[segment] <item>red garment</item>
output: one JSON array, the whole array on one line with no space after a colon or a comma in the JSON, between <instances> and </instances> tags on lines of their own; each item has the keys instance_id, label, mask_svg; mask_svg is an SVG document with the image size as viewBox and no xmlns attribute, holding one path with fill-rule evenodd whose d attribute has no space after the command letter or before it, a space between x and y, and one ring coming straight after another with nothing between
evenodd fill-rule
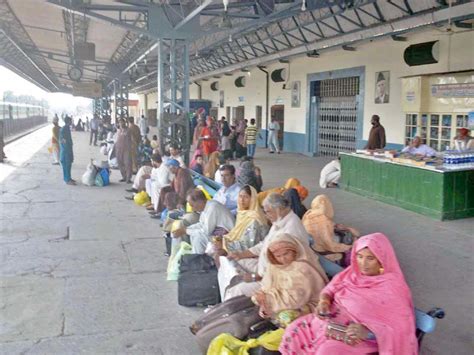
<instances>
[{"instance_id":1,"label":"red garment","mask_svg":"<svg viewBox=\"0 0 474 355\"><path fill-rule=\"evenodd\" d=\"M215 126L207 126L202 129L201 133L202 143L202 149L205 155L208 155L216 151L217 151L218 145L218 135L217 130Z\"/></svg>"}]
</instances>

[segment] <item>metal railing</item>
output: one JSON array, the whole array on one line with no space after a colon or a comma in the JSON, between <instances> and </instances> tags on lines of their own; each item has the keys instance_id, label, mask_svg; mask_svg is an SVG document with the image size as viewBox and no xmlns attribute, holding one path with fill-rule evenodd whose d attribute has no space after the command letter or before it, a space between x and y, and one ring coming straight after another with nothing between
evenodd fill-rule
<instances>
[{"instance_id":1,"label":"metal railing","mask_svg":"<svg viewBox=\"0 0 474 355\"><path fill-rule=\"evenodd\" d=\"M3 137L3 140L8 140L8 138L26 131L30 130L30 129L41 125L47 123L47 116L34 116L32 117L24 118L10 119L0 120L0 125L4 127L0 131Z\"/></svg>"}]
</instances>

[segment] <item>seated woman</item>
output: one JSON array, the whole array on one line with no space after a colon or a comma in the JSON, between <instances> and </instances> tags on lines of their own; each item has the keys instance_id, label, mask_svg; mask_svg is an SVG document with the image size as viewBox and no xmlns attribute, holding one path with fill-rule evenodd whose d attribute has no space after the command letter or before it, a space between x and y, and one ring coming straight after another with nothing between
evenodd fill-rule
<instances>
[{"instance_id":1,"label":"seated woman","mask_svg":"<svg viewBox=\"0 0 474 355\"><path fill-rule=\"evenodd\" d=\"M269 228L267 219L258 204L256 190L248 185L244 185L240 190L237 203L238 204L236 222L234 228L227 234L222 237L222 241L216 243L217 255L224 256L232 253L244 251L254 246L264 239L268 232ZM231 274L235 273L236 269L244 271L248 273L255 273L258 265L258 257L253 258L243 259L237 261L231 261L225 266L219 268L220 278L221 280L225 279L225 274ZM230 280L219 285L223 294L229 284Z\"/></svg>"},{"instance_id":2,"label":"seated woman","mask_svg":"<svg viewBox=\"0 0 474 355\"><path fill-rule=\"evenodd\" d=\"M311 263L314 259L308 258L308 254L314 254L311 249L289 234L278 234L269 245L267 254L268 266L262 281L262 288L253 295L252 299L260 308L260 316L264 318L271 318L277 321L281 326L285 327L292 321L300 316L314 312L318 302L320 292L326 284L326 276L320 274L321 269Z\"/></svg>"},{"instance_id":3,"label":"seated woman","mask_svg":"<svg viewBox=\"0 0 474 355\"><path fill-rule=\"evenodd\" d=\"M352 261L351 266L335 276L332 280L321 292L316 313L301 318L291 324L286 330L280 345L280 352L285 355L302 354L365 354L374 353L395 355L402 354L410 355L418 353L418 346L415 334L415 319L411 293L406 283L392 246L387 237L380 232L362 237L356 241L351 255ZM336 340L333 323L348 328L340 340Z\"/></svg>"},{"instance_id":4,"label":"seated woman","mask_svg":"<svg viewBox=\"0 0 474 355\"><path fill-rule=\"evenodd\" d=\"M300 181L296 178L289 178L282 187L278 187L266 190L259 193L258 196L259 203L261 206L266 197L272 193L277 193L282 194L287 190L292 188L296 188L296 187L301 185Z\"/></svg>"},{"instance_id":5,"label":"seated woman","mask_svg":"<svg viewBox=\"0 0 474 355\"><path fill-rule=\"evenodd\" d=\"M255 172L255 168L253 162L254 161L250 161L246 160L247 161L242 161L238 170L237 182L241 185L249 185L255 188L257 192L261 192L258 189L257 177Z\"/></svg>"},{"instance_id":6,"label":"seated woman","mask_svg":"<svg viewBox=\"0 0 474 355\"><path fill-rule=\"evenodd\" d=\"M334 212L332 204L328 197L325 195L318 195L312 200L311 207L305 214L302 219L303 224L308 233L311 235L314 241L313 249L317 251L318 253L323 254L329 259L334 261L343 259L343 253L348 252L351 248L353 246L335 241L335 232L350 232L355 240L360 234L356 229L339 224L333 223Z\"/></svg>"}]
</instances>

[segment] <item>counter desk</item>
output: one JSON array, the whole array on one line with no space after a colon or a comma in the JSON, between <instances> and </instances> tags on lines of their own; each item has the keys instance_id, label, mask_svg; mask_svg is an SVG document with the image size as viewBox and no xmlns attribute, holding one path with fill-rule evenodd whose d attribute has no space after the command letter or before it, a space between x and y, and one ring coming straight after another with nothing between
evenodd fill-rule
<instances>
[{"instance_id":1,"label":"counter desk","mask_svg":"<svg viewBox=\"0 0 474 355\"><path fill-rule=\"evenodd\" d=\"M340 185L342 189L362 195L440 220L448 220L474 217L474 170L443 171L432 167L422 167L400 164L387 159L352 153L341 153L341 176Z\"/></svg>"}]
</instances>

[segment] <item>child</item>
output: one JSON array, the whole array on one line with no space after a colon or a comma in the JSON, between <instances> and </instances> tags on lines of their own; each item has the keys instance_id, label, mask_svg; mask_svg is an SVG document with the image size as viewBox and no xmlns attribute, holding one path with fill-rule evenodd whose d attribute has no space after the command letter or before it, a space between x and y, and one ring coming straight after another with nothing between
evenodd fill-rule
<instances>
[{"instance_id":1,"label":"child","mask_svg":"<svg viewBox=\"0 0 474 355\"><path fill-rule=\"evenodd\" d=\"M150 144L152 148L153 149L154 149L158 148L159 142L158 144L158 139L157 135L153 135Z\"/></svg>"},{"instance_id":2,"label":"child","mask_svg":"<svg viewBox=\"0 0 474 355\"><path fill-rule=\"evenodd\" d=\"M202 155L196 155L195 160L195 162L193 166L192 165L192 170L202 175L203 173L204 162L203 157Z\"/></svg>"}]
</instances>

